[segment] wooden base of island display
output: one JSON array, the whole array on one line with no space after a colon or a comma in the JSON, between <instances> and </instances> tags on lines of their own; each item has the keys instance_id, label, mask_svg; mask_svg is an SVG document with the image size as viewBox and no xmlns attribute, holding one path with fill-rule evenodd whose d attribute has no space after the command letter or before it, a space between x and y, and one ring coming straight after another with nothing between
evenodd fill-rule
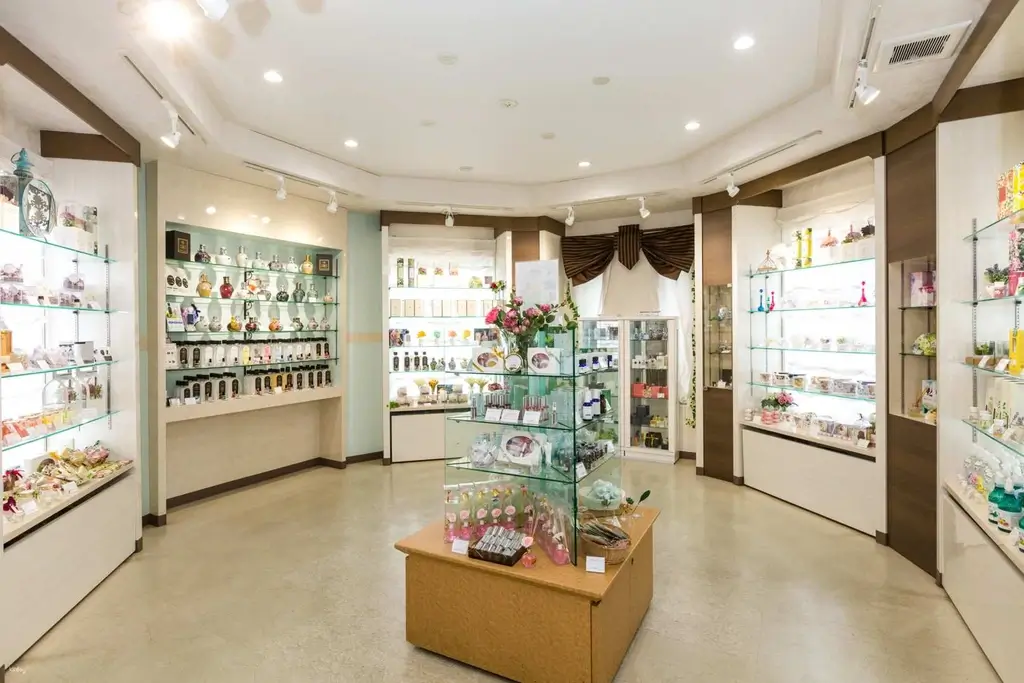
<instances>
[{"instance_id":1,"label":"wooden base of island display","mask_svg":"<svg viewBox=\"0 0 1024 683\"><path fill-rule=\"evenodd\" d=\"M553 564L541 548L536 549L536 566L527 569L521 562L508 567L456 554L444 540L443 522L435 523L396 543L394 547L406 554L406 638L413 645L516 681L535 683L611 683L647 611L653 595L653 524L660 510L643 506L629 522L632 545L624 563L606 566L606 574L585 572L586 557L580 556L578 566Z\"/></svg>"}]
</instances>

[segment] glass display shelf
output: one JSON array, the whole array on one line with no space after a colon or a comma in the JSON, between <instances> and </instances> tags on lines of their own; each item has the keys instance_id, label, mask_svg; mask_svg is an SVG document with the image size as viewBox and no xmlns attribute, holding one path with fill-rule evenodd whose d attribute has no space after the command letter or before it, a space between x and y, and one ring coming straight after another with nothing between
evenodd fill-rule
<instances>
[{"instance_id":1,"label":"glass display shelf","mask_svg":"<svg viewBox=\"0 0 1024 683\"><path fill-rule=\"evenodd\" d=\"M594 415L591 421L582 421L576 424L560 422L555 425L530 425L519 422L509 422L497 420L488 420L481 418L473 418L466 415L460 415L448 416L447 419L456 422L512 427L530 432L545 432L552 431L575 432L591 426L595 423L610 422L617 422L617 417L613 411L609 411L604 414Z\"/></svg>"},{"instance_id":2,"label":"glass display shelf","mask_svg":"<svg viewBox=\"0 0 1024 683\"><path fill-rule=\"evenodd\" d=\"M934 354L920 354L909 352L900 352L899 355L905 357L911 357L931 359L935 359L937 356Z\"/></svg>"},{"instance_id":3,"label":"glass display shelf","mask_svg":"<svg viewBox=\"0 0 1024 683\"><path fill-rule=\"evenodd\" d=\"M413 375L436 374L466 375L488 377L501 377L560 380L571 379L584 379L589 376L616 375L620 372L618 368L592 371L576 374L537 374L520 372L516 373L498 373L473 370L449 370L445 369L431 370L401 370L397 371L391 370L388 374L395 375Z\"/></svg>"},{"instance_id":4,"label":"glass display shelf","mask_svg":"<svg viewBox=\"0 0 1024 683\"><path fill-rule=\"evenodd\" d=\"M44 239L5 230L0 230L0 237L6 236L38 244L48 248L67 252L78 257L83 257L104 263L115 263L114 259L107 258L103 256L47 241Z\"/></svg>"},{"instance_id":5,"label":"glass display shelf","mask_svg":"<svg viewBox=\"0 0 1024 683\"><path fill-rule=\"evenodd\" d=\"M457 469L501 475L510 475L522 478L545 481L550 481L565 484L579 483L598 471L610 460L617 455L615 450L596 459L587 469L586 475L576 476L575 467L570 471L566 472L551 466L541 466L536 473L522 467L504 464L496 462L486 466L473 464L469 458L459 458L446 461L446 466Z\"/></svg>"},{"instance_id":6,"label":"glass display shelf","mask_svg":"<svg viewBox=\"0 0 1024 683\"><path fill-rule=\"evenodd\" d=\"M844 306L828 306L800 308L779 308L769 311L750 310L749 313L754 314L784 313L793 312L808 312L834 310L848 310L871 309L876 307L873 305L848 305Z\"/></svg>"},{"instance_id":7,"label":"glass display shelf","mask_svg":"<svg viewBox=\"0 0 1024 683\"><path fill-rule=\"evenodd\" d=\"M899 306L899 310L905 311L922 310L934 310L937 306L932 305L930 306Z\"/></svg>"},{"instance_id":8,"label":"glass display shelf","mask_svg":"<svg viewBox=\"0 0 1024 683\"><path fill-rule=\"evenodd\" d=\"M239 332L227 331L221 331L217 332L203 331L168 330L164 333L171 335L190 335L192 338L205 336L210 337L233 338L243 339L248 335L269 335L273 336L316 333L318 335L336 333L338 330L332 328L328 330L321 329L315 330L284 330L273 332L266 330L258 330L254 332L238 331ZM310 342L317 337L309 337Z\"/></svg>"},{"instance_id":9,"label":"glass display shelf","mask_svg":"<svg viewBox=\"0 0 1024 683\"><path fill-rule=\"evenodd\" d=\"M407 320L414 321L418 320L425 321L464 320L483 320L487 314L479 314L481 315L465 316L389 316L388 320Z\"/></svg>"},{"instance_id":10,"label":"glass display shelf","mask_svg":"<svg viewBox=\"0 0 1024 683\"><path fill-rule=\"evenodd\" d=\"M992 368L984 368L970 363L962 362L962 360L959 364L977 371L992 375L1000 376L1009 378L1020 379L1021 375L1016 375L1003 371L998 371Z\"/></svg>"},{"instance_id":11,"label":"glass display shelf","mask_svg":"<svg viewBox=\"0 0 1024 683\"><path fill-rule=\"evenodd\" d=\"M1015 305L1019 305L1024 298L1024 295L1021 291L1016 296L990 297L980 297L976 299L968 300L962 300L961 303L971 305L976 305L1001 302L1004 303L1012 303Z\"/></svg>"},{"instance_id":12,"label":"glass display shelf","mask_svg":"<svg viewBox=\"0 0 1024 683\"><path fill-rule=\"evenodd\" d=\"M452 286L400 286L392 285L388 287L389 291L415 291L419 290L428 291L474 292L484 292L498 296L500 293L490 289L488 285L480 287Z\"/></svg>"},{"instance_id":13,"label":"glass display shelf","mask_svg":"<svg viewBox=\"0 0 1024 683\"><path fill-rule=\"evenodd\" d=\"M119 411L109 411L101 414L95 417L84 420L72 425L65 426L51 432L46 433L29 437L10 445L3 446L3 451L9 451L56 436L111 417Z\"/></svg>"},{"instance_id":14,"label":"glass display shelf","mask_svg":"<svg viewBox=\"0 0 1024 683\"><path fill-rule=\"evenodd\" d=\"M421 349L460 349L471 350L482 345L477 343L460 344L428 344L406 345L394 345L387 347L391 350L414 351Z\"/></svg>"},{"instance_id":15,"label":"glass display shelf","mask_svg":"<svg viewBox=\"0 0 1024 683\"><path fill-rule=\"evenodd\" d=\"M875 257L863 257L865 258L852 259L843 261L831 262L808 266L780 269L763 272L757 272L751 269L745 277L753 278L783 273L789 273L843 266L852 264L870 262L875 260Z\"/></svg>"},{"instance_id":16,"label":"glass display shelf","mask_svg":"<svg viewBox=\"0 0 1024 683\"><path fill-rule=\"evenodd\" d=\"M340 357L333 357L274 361L270 363L259 363L219 365L191 368L163 368L169 372L193 372L200 373L219 370L244 368L242 369L276 369L293 365L300 365L311 363L339 361Z\"/></svg>"},{"instance_id":17,"label":"glass display shelf","mask_svg":"<svg viewBox=\"0 0 1024 683\"><path fill-rule=\"evenodd\" d=\"M824 392L808 389L797 389L793 387L754 382L747 383L753 387L758 387L771 389L775 389L791 393L842 399L866 402L874 404L875 398L850 394L845 394L829 392Z\"/></svg>"},{"instance_id":18,"label":"glass display shelf","mask_svg":"<svg viewBox=\"0 0 1024 683\"><path fill-rule=\"evenodd\" d=\"M226 303L228 304L243 303L278 305L301 305L305 306L312 305L330 307L340 305L336 302L324 302L320 301L314 302L305 301L299 302L291 300L285 302L274 300L266 300L255 298L248 299L240 298L203 297L190 295L175 295L167 294L166 298L168 302L183 302L187 301L207 303Z\"/></svg>"},{"instance_id":19,"label":"glass display shelf","mask_svg":"<svg viewBox=\"0 0 1024 683\"><path fill-rule=\"evenodd\" d=\"M7 302L0 303L0 307L5 307L29 309L54 310L106 314L116 313L117 311L112 309L94 308L44 304L26 303L16 303Z\"/></svg>"},{"instance_id":20,"label":"glass display shelf","mask_svg":"<svg viewBox=\"0 0 1024 683\"><path fill-rule=\"evenodd\" d=\"M1006 234L999 228L1009 228L1019 224L1024 223L1024 209L1021 209L1003 218L997 220L983 227L979 228L974 232L967 235L963 238L963 241L970 241L976 239L1006 239Z\"/></svg>"},{"instance_id":21,"label":"glass display shelf","mask_svg":"<svg viewBox=\"0 0 1024 683\"><path fill-rule=\"evenodd\" d=\"M803 348L783 347L761 346L751 346L751 350L777 351L803 353L821 353L847 355L859 355L872 356L876 355L876 351L858 350L843 350L823 349Z\"/></svg>"},{"instance_id":22,"label":"glass display shelf","mask_svg":"<svg viewBox=\"0 0 1024 683\"><path fill-rule=\"evenodd\" d=\"M996 443L1004 447L1018 455L1024 457L1024 444L1008 441L992 434L987 430L982 428L978 425L972 423L966 419L960 420L975 432L983 436L988 440Z\"/></svg>"},{"instance_id":23,"label":"glass display shelf","mask_svg":"<svg viewBox=\"0 0 1024 683\"><path fill-rule=\"evenodd\" d=\"M306 274L299 272L291 272L283 270L274 270L262 268L241 267L234 264L229 264L205 263L193 261L181 261L170 259L165 259L166 263L187 269L198 270L207 269L231 271L236 272L265 273L290 277L294 277L312 279L331 279L335 280L339 279L339 275L313 274Z\"/></svg>"},{"instance_id":24,"label":"glass display shelf","mask_svg":"<svg viewBox=\"0 0 1024 683\"><path fill-rule=\"evenodd\" d=\"M0 381L30 376L34 376L75 371L86 372L94 370L98 368L111 365L118 361L104 361L95 363L76 365L70 365L61 367L45 369L34 369L26 370L21 372L0 374Z\"/></svg>"}]
</instances>

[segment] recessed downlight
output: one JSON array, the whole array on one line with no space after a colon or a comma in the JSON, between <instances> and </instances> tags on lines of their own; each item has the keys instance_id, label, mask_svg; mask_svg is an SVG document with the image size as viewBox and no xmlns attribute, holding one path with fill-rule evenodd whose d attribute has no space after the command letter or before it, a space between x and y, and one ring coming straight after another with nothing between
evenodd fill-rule
<instances>
[{"instance_id":1,"label":"recessed downlight","mask_svg":"<svg viewBox=\"0 0 1024 683\"><path fill-rule=\"evenodd\" d=\"M465 172L470 172L474 170L474 166L460 166L458 171Z\"/></svg>"},{"instance_id":2,"label":"recessed downlight","mask_svg":"<svg viewBox=\"0 0 1024 683\"><path fill-rule=\"evenodd\" d=\"M551 140L555 139L556 135L554 132L546 132L541 134L541 138L545 140Z\"/></svg>"},{"instance_id":3,"label":"recessed downlight","mask_svg":"<svg viewBox=\"0 0 1024 683\"><path fill-rule=\"evenodd\" d=\"M353 149L358 147L359 145L358 141L354 139L346 139L344 145L348 148Z\"/></svg>"},{"instance_id":4,"label":"recessed downlight","mask_svg":"<svg viewBox=\"0 0 1024 683\"><path fill-rule=\"evenodd\" d=\"M437 122L431 119L424 119L420 121L420 126L429 128L435 126Z\"/></svg>"},{"instance_id":5,"label":"recessed downlight","mask_svg":"<svg viewBox=\"0 0 1024 683\"><path fill-rule=\"evenodd\" d=\"M261 220L262 224L268 224L272 221L271 220L269 216L263 216Z\"/></svg>"},{"instance_id":6,"label":"recessed downlight","mask_svg":"<svg viewBox=\"0 0 1024 683\"><path fill-rule=\"evenodd\" d=\"M508 109L512 109L516 108L519 104L517 100L511 99L502 99L498 101L502 108Z\"/></svg>"},{"instance_id":7,"label":"recessed downlight","mask_svg":"<svg viewBox=\"0 0 1024 683\"><path fill-rule=\"evenodd\" d=\"M458 55L451 53L439 53L437 57L438 61L443 65L448 66L452 66L458 63Z\"/></svg>"},{"instance_id":8,"label":"recessed downlight","mask_svg":"<svg viewBox=\"0 0 1024 683\"><path fill-rule=\"evenodd\" d=\"M592 84L597 86L601 86L606 85L610 82L610 78L606 76L597 76L592 78Z\"/></svg>"},{"instance_id":9,"label":"recessed downlight","mask_svg":"<svg viewBox=\"0 0 1024 683\"><path fill-rule=\"evenodd\" d=\"M273 70L269 70L263 73L263 79L269 83L276 84L283 82L283 77L279 71Z\"/></svg>"},{"instance_id":10,"label":"recessed downlight","mask_svg":"<svg viewBox=\"0 0 1024 683\"><path fill-rule=\"evenodd\" d=\"M208 215L212 215L216 213L217 210L216 207L211 205L211 206L206 207L205 211Z\"/></svg>"},{"instance_id":11,"label":"recessed downlight","mask_svg":"<svg viewBox=\"0 0 1024 683\"><path fill-rule=\"evenodd\" d=\"M748 35L744 35L739 37L735 40L733 45L734 49L739 51L746 50L754 46L755 42L754 38Z\"/></svg>"},{"instance_id":12,"label":"recessed downlight","mask_svg":"<svg viewBox=\"0 0 1024 683\"><path fill-rule=\"evenodd\" d=\"M686 123L684 127L686 131L695 131L700 128L700 124L697 120L693 120Z\"/></svg>"},{"instance_id":13,"label":"recessed downlight","mask_svg":"<svg viewBox=\"0 0 1024 683\"><path fill-rule=\"evenodd\" d=\"M144 18L149 29L161 39L171 42L182 39L190 34L192 27L192 16L184 4L175 0L156 0L146 5Z\"/></svg>"},{"instance_id":14,"label":"recessed downlight","mask_svg":"<svg viewBox=\"0 0 1024 683\"><path fill-rule=\"evenodd\" d=\"M592 165L590 161L583 160L578 162L578 167L581 168L588 168Z\"/></svg>"}]
</instances>

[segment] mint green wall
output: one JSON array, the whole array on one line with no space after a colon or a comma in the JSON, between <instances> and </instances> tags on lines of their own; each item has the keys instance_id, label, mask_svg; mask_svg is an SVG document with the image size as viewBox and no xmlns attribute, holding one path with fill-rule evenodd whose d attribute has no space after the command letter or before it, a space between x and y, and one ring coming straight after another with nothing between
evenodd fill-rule
<instances>
[{"instance_id":1,"label":"mint green wall","mask_svg":"<svg viewBox=\"0 0 1024 683\"><path fill-rule=\"evenodd\" d=\"M346 456L352 456L377 452L383 449L383 432L384 399L382 387L382 353L383 337L381 232L379 225L379 214L348 212L347 286L348 308L347 320L349 341L346 346L348 357L348 375L346 383Z\"/></svg>"},{"instance_id":2,"label":"mint green wall","mask_svg":"<svg viewBox=\"0 0 1024 683\"><path fill-rule=\"evenodd\" d=\"M142 165L139 169L137 178L138 254L138 318L140 330L145 334L148 329L148 303L149 291L152 286L147 267L148 240L146 219L147 215L146 188L147 179L146 166ZM139 352L138 371L139 381L139 423L141 452L139 456L140 474L142 494L142 515L149 514L150 493L149 472L149 440L150 436L149 423L149 367L150 359L146 344L141 344Z\"/></svg>"}]
</instances>

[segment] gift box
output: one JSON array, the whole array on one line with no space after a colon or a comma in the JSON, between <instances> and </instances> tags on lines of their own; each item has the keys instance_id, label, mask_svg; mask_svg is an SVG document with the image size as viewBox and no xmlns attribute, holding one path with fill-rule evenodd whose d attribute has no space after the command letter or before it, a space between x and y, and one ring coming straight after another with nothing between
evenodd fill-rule
<instances>
[{"instance_id":1,"label":"gift box","mask_svg":"<svg viewBox=\"0 0 1024 683\"><path fill-rule=\"evenodd\" d=\"M640 398L645 397L646 384L641 383L632 384L631 394L633 397Z\"/></svg>"},{"instance_id":2,"label":"gift box","mask_svg":"<svg viewBox=\"0 0 1024 683\"><path fill-rule=\"evenodd\" d=\"M173 260L192 261L190 234L186 232L175 230L170 230L166 232L166 258Z\"/></svg>"},{"instance_id":3,"label":"gift box","mask_svg":"<svg viewBox=\"0 0 1024 683\"><path fill-rule=\"evenodd\" d=\"M562 349L556 348L532 348L527 348L527 357L528 371L530 374L547 375L557 375L561 373L561 369Z\"/></svg>"},{"instance_id":4,"label":"gift box","mask_svg":"<svg viewBox=\"0 0 1024 683\"><path fill-rule=\"evenodd\" d=\"M997 218L1002 219L1024 208L1024 163L1018 163L997 177L997 199L998 205Z\"/></svg>"},{"instance_id":5,"label":"gift box","mask_svg":"<svg viewBox=\"0 0 1024 683\"><path fill-rule=\"evenodd\" d=\"M914 307L921 306L935 306L935 300L934 271L922 271L910 273L909 286L910 301L909 305Z\"/></svg>"},{"instance_id":6,"label":"gift box","mask_svg":"<svg viewBox=\"0 0 1024 683\"><path fill-rule=\"evenodd\" d=\"M314 275L333 276L334 274L333 270L334 260L333 256L330 254L316 254L314 265Z\"/></svg>"}]
</instances>

